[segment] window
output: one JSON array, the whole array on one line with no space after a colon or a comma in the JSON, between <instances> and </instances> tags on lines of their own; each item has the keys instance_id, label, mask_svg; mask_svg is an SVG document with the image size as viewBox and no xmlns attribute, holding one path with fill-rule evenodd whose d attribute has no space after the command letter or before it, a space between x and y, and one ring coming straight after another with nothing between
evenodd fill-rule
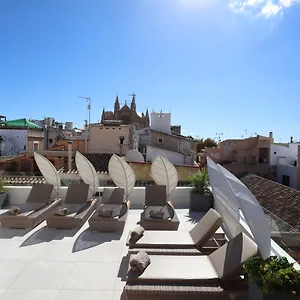
<instances>
[{"instance_id":1,"label":"window","mask_svg":"<svg viewBox=\"0 0 300 300\"><path fill-rule=\"evenodd\" d=\"M157 140L158 145L159 144L163 144L164 140L163 141L163 137L158 137Z\"/></svg>"},{"instance_id":2,"label":"window","mask_svg":"<svg viewBox=\"0 0 300 300\"><path fill-rule=\"evenodd\" d=\"M177 150L179 153L181 149L180 145L181 147L181 142L178 142L177 146Z\"/></svg>"},{"instance_id":3,"label":"window","mask_svg":"<svg viewBox=\"0 0 300 300\"><path fill-rule=\"evenodd\" d=\"M51 137L49 140L49 143L52 143L53 141L53 139Z\"/></svg>"},{"instance_id":4,"label":"window","mask_svg":"<svg viewBox=\"0 0 300 300\"><path fill-rule=\"evenodd\" d=\"M34 141L33 144L33 149L34 151L38 151L39 149L39 142L38 141Z\"/></svg>"},{"instance_id":5,"label":"window","mask_svg":"<svg viewBox=\"0 0 300 300\"><path fill-rule=\"evenodd\" d=\"M290 180L290 176L286 175L282 175L282 184L288 186L289 186Z\"/></svg>"}]
</instances>

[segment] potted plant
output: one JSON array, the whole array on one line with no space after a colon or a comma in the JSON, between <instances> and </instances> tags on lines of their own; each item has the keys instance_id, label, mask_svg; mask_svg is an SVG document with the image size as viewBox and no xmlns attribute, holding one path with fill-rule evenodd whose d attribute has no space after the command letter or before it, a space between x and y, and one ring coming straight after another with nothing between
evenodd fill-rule
<instances>
[{"instance_id":1,"label":"potted plant","mask_svg":"<svg viewBox=\"0 0 300 300\"><path fill-rule=\"evenodd\" d=\"M286 257L272 256L265 260L260 257L253 257L246 261L243 266L249 281L249 299L262 300L277 300L281 299L290 300L295 300L300 298L300 272L294 268L292 263L289 263Z\"/></svg>"},{"instance_id":2,"label":"potted plant","mask_svg":"<svg viewBox=\"0 0 300 300\"><path fill-rule=\"evenodd\" d=\"M212 206L213 208L213 197L211 192L209 188L209 176L207 170L203 168L202 170L195 174L190 177L190 185L192 188L190 192L190 210L192 211L203 212L207 212Z\"/></svg>"},{"instance_id":3,"label":"potted plant","mask_svg":"<svg viewBox=\"0 0 300 300\"><path fill-rule=\"evenodd\" d=\"M4 185L3 180L2 182L0 178L0 209L5 203L6 205L6 202L8 198L8 193L4 191Z\"/></svg>"}]
</instances>

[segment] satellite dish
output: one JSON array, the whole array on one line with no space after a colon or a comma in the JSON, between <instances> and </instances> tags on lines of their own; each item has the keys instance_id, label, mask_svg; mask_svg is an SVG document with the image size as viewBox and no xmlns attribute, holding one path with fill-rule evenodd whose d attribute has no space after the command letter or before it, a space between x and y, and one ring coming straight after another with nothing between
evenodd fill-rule
<instances>
[{"instance_id":1,"label":"satellite dish","mask_svg":"<svg viewBox=\"0 0 300 300\"><path fill-rule=\"evenodd\" d=\"M188 141L183 141L185 142L180 143L180 147L179 148L180 152L186 155L190 155L192 150L190 143L186 142Z\"/></svg>"},{"instance_id":2,"label":"satellite dish","mask_svg":"<svg viewBox=\"0 0 300 300\"><path fill-rule=\"evenodd\" d=\"M133 150L129 150L126 154L125 157L124 157L126 161L133 162L145 162L144 157L137 149L131 149Z\"/></svg>"},{"instance_id":3,"label":"satellite dish","mask_svg":"<svg viewBox=\"0 0 300 300\"><path fill-rule=\"evenodd\" d=\"M168 160L168 157L165 153L159 151L155 152L155 153L152 158L152 162L153 161L158 157L160 156Z\"/></svg>"}]
</instances>

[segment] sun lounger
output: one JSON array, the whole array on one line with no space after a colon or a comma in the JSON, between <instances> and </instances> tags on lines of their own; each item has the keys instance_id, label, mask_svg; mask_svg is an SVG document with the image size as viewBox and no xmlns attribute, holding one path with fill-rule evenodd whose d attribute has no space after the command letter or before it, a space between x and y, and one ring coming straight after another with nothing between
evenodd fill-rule
<instances>
[{"instance_id":1,"label":"sun lounger","mask_svg":"<svg viewBox=\"0 0 300 300\"><path fill-rule=\"evenodd\" d=\"M98 199L94 199L87 201L89 189L89 184L69 184L65 200L63 204L56 209L51 215L46 218L48 228L67 229L75 229L79 228L86 222L88 218L96 207ZM62 209L66 209L66 215L58 215L58 212L62 210Z\"/></svg>"},{"instance_id":2,"label":"sun lounger","mask_svg":"<svg viewBox=\"0 0 300 300\"><path fill-rule=\"evenodd\" d=\"M196 225L189 232L169 231L144 231L142 235L137 238L131 236L131 232L129 232L126 245L129 246L129 253L134 254L144 249L148 254L157 255L161 254L180 255L201 255L209 253L219 248L218 238L214 237L215 232L220 226L222 222L222 218L216 210L210 209ZM223 244L225 240L223 237L219 242Z\"/></svg>"},{"instance_id":3,"label":"sun lounger","mask_svg":"<svg viewBox=\"0 0 300 300\"><path fill-rule=\"evenodd\" d=\"M94 231L107 232L112 232L123 231L126 221L128 215L128 211L130 206L130 201L124 201L124 189L122 188L109 189L105 188L103 192L102 202L98 208L89 220L90 229Z\"/></svg>"},{"instance_id":4,"label":"sun lounger","mask_svg":"<svg viewBox=\"0 0 300 300\"><path fill-rule=\"evenodd\" d=\"M247 259L257 255L258 249L257 245L247 236L243 233L240 234L211 254L207 256L179 256L149 255L151 263L148 266L142 273L135 272L129 268L125 289L126 300L145 299L149 300L154 299L205 299L213 297L216 299L247 299L247 282L241 275L242 265ZM133 259L131 254L129 260Z\"/></svg>"},{"instance_id":5,"label":"sun lounger","mask_svg":"<svg viewBox=\"0 0 300 300\"><path fill-rule=\"evenodd\" d=\"M150 185L145 187L145 203L144 210L141 215L140 225L147 230L177 230L180 222L178 217L171 202L167 201L166 192L166 186L162 185L156 185L150 186ZM161 219L157 215L161 213L162 215Z\"/></svg>"},{"instance_id":6,"label":"sun lounger","mask_svg":"<svg viewBox=\"0 0 300 300\"><path fill-rule=\"evenodd\" d=\"M0 222L2 227L17 228L33 228L42 222L48 214L51 214L61 202L61 199L50 200L51 195L53 188L53 184L34 184L31 189L27 199L25 203L16 206L20 213L13 215L9 210L0 215Z\"/></svg>"}]
</instances>

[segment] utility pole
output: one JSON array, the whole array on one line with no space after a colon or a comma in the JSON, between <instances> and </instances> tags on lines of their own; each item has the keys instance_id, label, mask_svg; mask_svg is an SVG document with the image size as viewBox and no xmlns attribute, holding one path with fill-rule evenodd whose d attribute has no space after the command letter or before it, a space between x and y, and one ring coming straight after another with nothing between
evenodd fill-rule
<instances>
[{"instance_id":1,"label":"utility pole","mask_svg":"<svg viewBox=\"0 0 300 300\"><path fill-rule=\"evenodd\" d=\"M88 127L90 124L90 119L91 105L91 98L89 97L80 96L78 97L86 100L88 104L87 107L89 115L88 118Z\"/></svg>"},{"instance_id":2,"label":"utility pole","mask_svg":"<svg viewBox=\"0 0 300 300\"><path fill-rule=\"evenodd\" d=\"M87 131L86 133L85 131L85 151L87 154L88 150L88 146L87 137L90 136L90 119L91 103L91 98L89 97L79 96L79 98L85 99L87 101L88 105L87 104L88 113L89 117L88 115L88 123L87 125L86 123ZM85 122L87 123L87 121Z\"/></svg>"}]
</instances>

